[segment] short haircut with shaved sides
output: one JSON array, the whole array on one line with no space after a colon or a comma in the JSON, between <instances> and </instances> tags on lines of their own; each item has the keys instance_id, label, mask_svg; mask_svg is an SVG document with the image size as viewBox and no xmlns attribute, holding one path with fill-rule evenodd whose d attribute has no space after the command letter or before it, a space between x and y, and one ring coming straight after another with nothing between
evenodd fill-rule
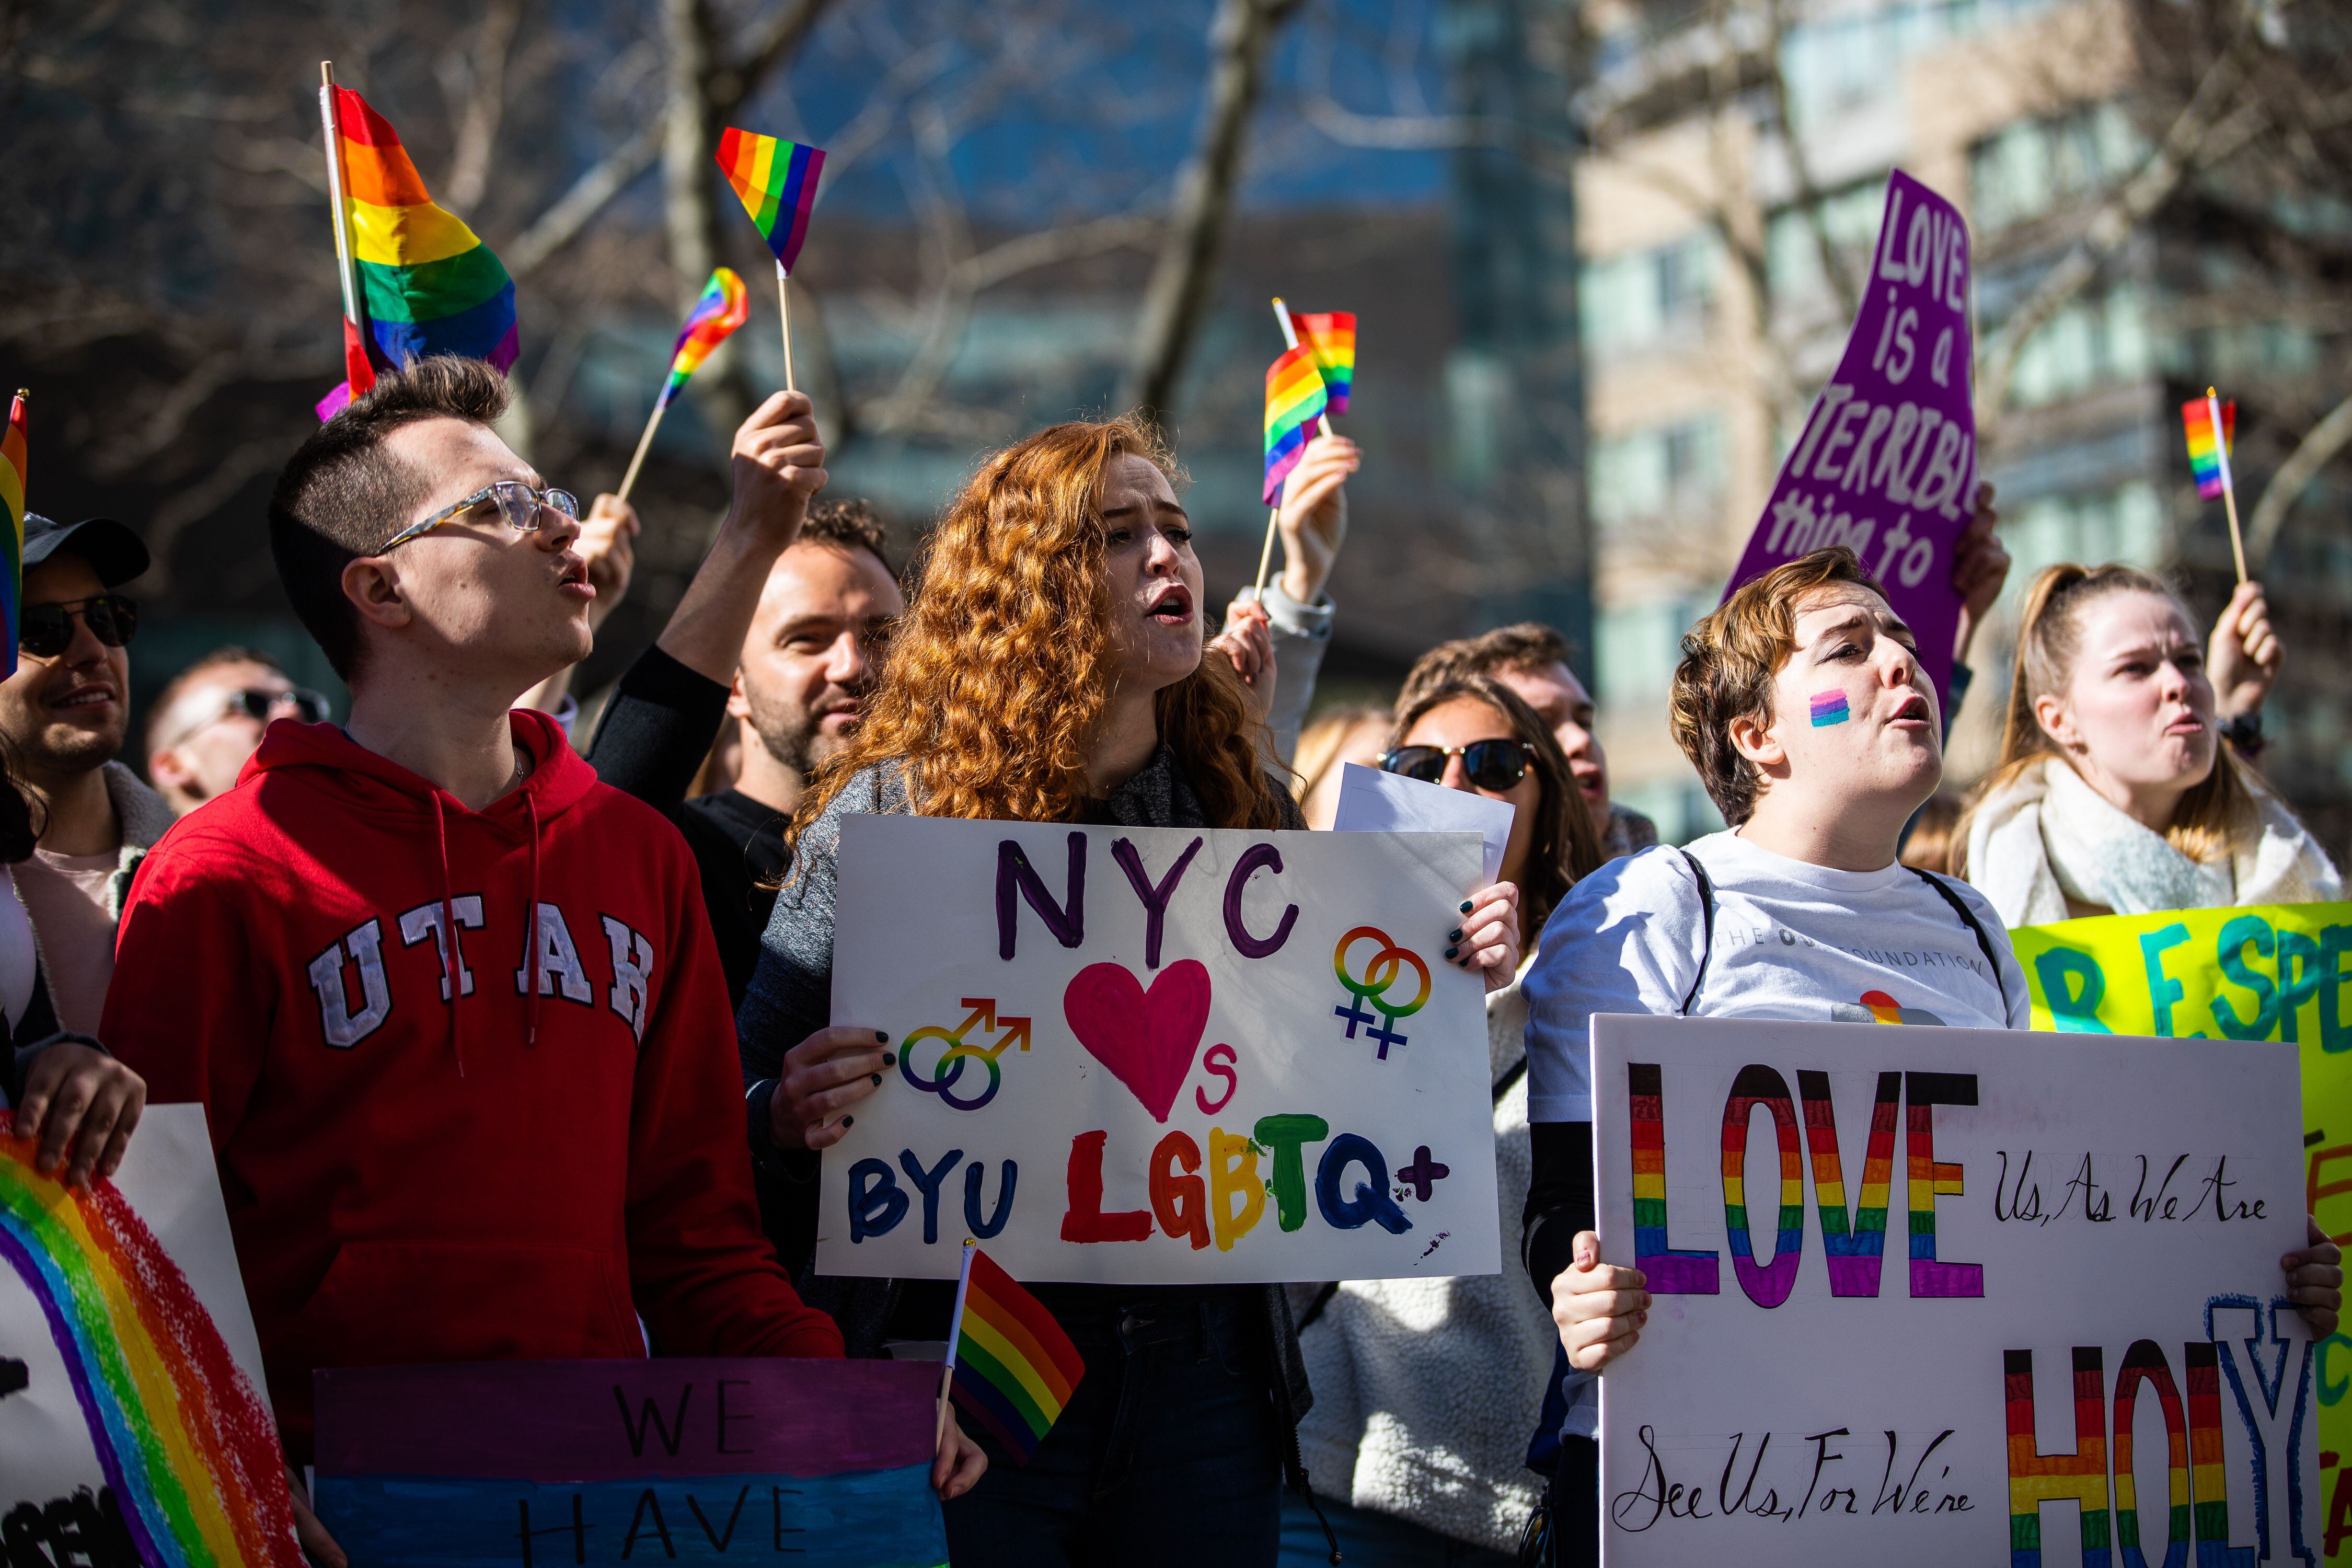
<instances>
[{"instance_id":1,"label":"short haircut with shaved sides","mask_svg":"<svg viewBox=\"0 0 2352 1568\"><path fill-rule=\"evenodd\" d=\"M1544 670L1554 665L1572 666L1572 647L1559 631L1542 623L1522 622L1489 631L1481 635L1445 642L1423 653L1408 673L1397 703L1400 710L1414 702L1424 692L1452 682L1513 670Z\"/></svg>"},{"instance_id":2,"label":"short haircut with shaved sides","mask_svg":"<svg viewBox=\"0 0 2352 1568\"><path fill-rule=\"evenodd\" d=\"M1833 545L1786 563L1743 584L1685 636L1670 699L1670 728L1727 825L1738 828L1753 814L1759 774L1731 742L1730 724L1741 716L1769 722L1774 677L1794 648L1798 602L1809 590L1848 582L1885 596L1885 591L1849 548Z\"/></svg>"},{"instance_id":3,"label":"short haircut with shaved sides","mask_svg":"<svg viewBox=\"0 0 2352 1568\"><path fill-rule=\"evenodd\" d=\"M887 555L886 531L871 503L860 498L819 499L810 508L795 543L821 543L847 552L863 550L873 555L895 580L898 573Z\"/></svg>"},{"instance_id":4,"label":"short haircut with shaved sides","mask_svg":"<svg viewBox=\"0 0 2352 1568\"><path fill-rule=\"evenodd\" d=\"M291 605L340 678L350 683L358 668L361 643L357 611L341 591L341 574L351 561L376 552L404 524L429 490L432 478L394 458L384 444L401 427L434 418L451 418L488 427L505 413L509 399L506 380L482 360L436 355L383 376L306 439L285 466L268 504L271 551Z\"/></svg>"}]
</instances>

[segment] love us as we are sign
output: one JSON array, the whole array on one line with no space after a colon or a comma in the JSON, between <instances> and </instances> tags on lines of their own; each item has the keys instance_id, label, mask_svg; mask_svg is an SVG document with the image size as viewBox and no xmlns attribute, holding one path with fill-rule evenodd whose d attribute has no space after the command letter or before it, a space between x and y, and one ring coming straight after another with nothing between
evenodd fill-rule
<instances>
[{"instance_id":1,"label":"love us as we are sign","mask_svg":"<svg viewBox=\"0 0 2352 1568\"><path fill-rule=\"evenodd\" d=\"M1443 960L1447 934L1481 869L1476 836L1087 827L877 816L848 818L841 844L832 1019L887 1031L898 1058L843 1141L823 1155L817 1268L824 1274L952 1278L968 1236L1022 1279L1165 1284L1496 1273L1500 1258L1482 983Z\"/></svg>"}]
</instances>

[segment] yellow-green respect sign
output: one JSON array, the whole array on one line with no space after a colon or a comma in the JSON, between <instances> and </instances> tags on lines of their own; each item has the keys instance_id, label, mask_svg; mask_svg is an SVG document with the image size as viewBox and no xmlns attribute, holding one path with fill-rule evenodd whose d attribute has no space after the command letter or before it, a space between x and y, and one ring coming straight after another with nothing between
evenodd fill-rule
<instances>
[{"instance_id":1,"label":"yellow-green respect sign","mask_svg":"<svg viewBox=\"0 0 2352 1568\"><path fill-rule=\"evenodd\" d=\"M2169 911L2153 915L2098 917L2014 930L2010 936L2031 990L2033 1028L2063 1032L2294 1042L2300 1046L2307 1209L2337 1244L2352 1247L2352 902ZM2352 1338L2340 1331L2318 1346L2316 1370L2325 1510L2324 1556L2329 1563L2352 1565Z\"/></svg>"}]
</instances>

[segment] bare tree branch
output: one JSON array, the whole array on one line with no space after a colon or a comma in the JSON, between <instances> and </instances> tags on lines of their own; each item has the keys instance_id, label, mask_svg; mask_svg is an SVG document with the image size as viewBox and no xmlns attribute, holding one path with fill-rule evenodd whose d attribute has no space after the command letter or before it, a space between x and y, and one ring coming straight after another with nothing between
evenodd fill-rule
<instances>
[{"instance_id":1,"label":"bare tree branch","mask_svg":"<svg viewBox=\"0 0 2352 1568\"><path fill-rule=\"evenodd\" d=\"M1212 67L1205 119L1195 152L1179 178L1167 237L1145 293L1134 360L1119 400L1161 419L1172 408L1177 382L1203 313L1232 212L1234 189L1240 176L1249 123L1262 90L1265 66L1275 35L1304 0L1220 0L1211 32Z\"/></svg>"},{"instance_id":2,"label":"bare tree branch","mask_svg":"<svg viewBox=\"0 0 2352 1568\"><path fill-rule=\"evenodd\" d=\"M508 58L527 0L492 0L476 34L471 51L452 50L442 59L438 72L444 89L459 110L455 151L449 174L439 187L441 204L462 216L479 204L487 189L494 145L502 118Z\"/></svg>"},{"instance_id":3,"label":"bare tree branch","mask_svg":"<svg viewBox=\"0 0 2352 1568\"><path fill-rule=\"evenodd\" d=\"M668 130L667 121L656 117L585 172L501 254L510 274L519 279L534 270L579 235L619 195L655 164L663 153ZM795 0L766 26L742 58L734 64L706 70L703 89L711 121L724 120L763 86L768 77L797 50L835 0Z\"/></svg>"},{"instance_id":4,"label":"bare tree branch","mask_svg":"<svg viewBox=\"0 0 2352 1568\"><path fill-rule=\"evenodd\" d=\"M2352 444L2352 397L2344 399L2309 430L2266 485L2249 520L2246 542L2250 560L2258 571L2267 561L2289 512L2313 479L2346 447Z\"/></svg>"},{"instance_id":5,"label":"bare tree branch","mask_svg":"<svg viewBox=\"0 0 2352 1568\"><path fill-rule=\"evenodd\" d=\"M1783 0L1767 0L1767 37L1762 51L1766 89L1786 150L1799 209L1807 223L1823 272L1837 300L1839 318L1851 321L1858 310L1860 289L1829 228L1825 205L1812 172L1811 155L1790 111L1790 96L1781 62L1784 26Z\"/></svg>"},{"instance_id":6,"label":"bare tree branch","mask_svg":"<svg viewBox=\"0 0 2352 1568\"><path fill-rule=\"evenodd\" d=\"M1994 427L2008 401L2018 363L2032 337L2095 280L2103 267L2189 177L2242 148L2261 130L2268 113L2260 98L2231 105L2240 76L2240 49L2233 49L2216 60L2163 139L2140 169L2116 189L2068 254L2041 279L2032 292L1986 342L1980 354L1977 418L1979 432Z\"/></svg>"}]
</instances>

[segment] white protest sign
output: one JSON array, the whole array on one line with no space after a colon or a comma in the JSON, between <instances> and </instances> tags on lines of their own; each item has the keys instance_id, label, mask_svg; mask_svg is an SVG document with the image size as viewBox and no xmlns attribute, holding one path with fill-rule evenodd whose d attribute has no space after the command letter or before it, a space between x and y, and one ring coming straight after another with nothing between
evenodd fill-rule
<instances>
[{"instance_id":1,"label":"white protest sign","mask_svg":"<svg viewBox=\"0 0 2352 1568\"><path fill-rule=\"evenodd\" d=\"M1603 1561L1609 1564L2048 1564L2183 1565L2217 1568L2314 1559L2320 1539L2314 1345L2285 1297L2280 1258L2305 1242L2297 1053L2293 1044L2146 1039L1861 1025L1600 1016L1591 1031L1596 1177L1603 1258L1645 1270L1654 1300L1639 1345L1601 1379Z\"/></svg>"},{"instance_id":2,"label":"white protest sign","mask_svg":"<svg viewBox=\"0 0 2352 1568\"><path fill-rule=\"evenodd\" d=\"M1333 829L1343 832L1476 832L1482 837L1482 882L1491 886L1498 878L1517 808L1508 803L1354 763L1344 763Z\"/></svg>"},{"instance_id":3,"label":"white protest sign","mask_svg":"<svg viewBox=\"0 0 2352 1568\"><path fill-rule=\"evenodd\" d=\"M969 1235L1021 1279L1142 1283L1273 1281L1493 1273L1501 1267L1482 981L1442 958L1461 900L1479 884L1475 837L1097 827L855 815L843 825L832 1018L888 1032L898 1062L822 1163L817 1268L824 1274L952 1278Z\"/></svg>"},{"instance_id":4,"label":"white protest sign","mask_svg":"<svg viewBox=\"0 0 2352 1568\"><path fill-rule=\"evenodd\" d=\"M202 1106L148 1107L113 1182L73 1191L34 1165L34 1144L9 1135L12 1118L0 1112L0 1536L9 1563L182 1563L300 1564L278 1432L264 1402L262 1360L242 1285Z\"/></svg>"}]
</instances>

